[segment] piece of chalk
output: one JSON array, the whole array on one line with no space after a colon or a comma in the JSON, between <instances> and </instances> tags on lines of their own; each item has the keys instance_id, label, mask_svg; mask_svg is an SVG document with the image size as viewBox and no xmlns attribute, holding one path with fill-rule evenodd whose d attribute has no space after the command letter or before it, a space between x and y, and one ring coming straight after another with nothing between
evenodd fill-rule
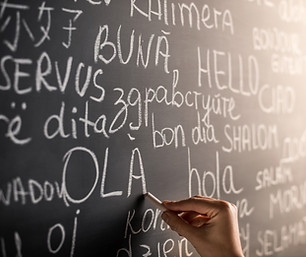
<instances>
[{"instance_id":1,"label":"piece of chalk","mask_svg":"<svg viewBox=\"0 0 306 257\"><path fill-rule=\"evenodd\" d=\"M162 211L165 212L163 211L167 211L167 209L163 204L162 206L162 202L157 198L149 192L148 191L145 195L146 199L147 199L152 203L158 208Z\"/></svg>"}]
</instances>

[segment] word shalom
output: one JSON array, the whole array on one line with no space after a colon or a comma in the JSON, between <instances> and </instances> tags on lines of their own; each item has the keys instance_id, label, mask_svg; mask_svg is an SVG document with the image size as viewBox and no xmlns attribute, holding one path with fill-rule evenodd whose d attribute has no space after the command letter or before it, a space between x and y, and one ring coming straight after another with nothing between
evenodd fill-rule
<instances>
[{"instance_id":1,"label":"word shalom","mask_svg":"<svg viewBox=\"0 0 306 257\"><path fill-rule=\"evenodd\" d=\"M238 126L234 126L227 124L224 127L224 132L226 139L226 143L222 147L223 152L241 152L257 150L270 150L279 147L278 134L278 129L276 125L266 125L262 124L256 125L254 124L250 125L246 124Z\"/></svg>"}]
</instances>

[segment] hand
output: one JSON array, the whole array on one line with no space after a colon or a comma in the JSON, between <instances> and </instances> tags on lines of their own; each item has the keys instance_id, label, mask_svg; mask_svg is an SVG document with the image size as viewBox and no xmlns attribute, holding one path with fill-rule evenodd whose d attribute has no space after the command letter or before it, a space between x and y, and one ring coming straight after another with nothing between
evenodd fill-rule
<instances>
[{"instance_id":1,"label":"hand","mask_svg":"<svg viewBox=\"0 0 306 257\"><path fill-rule=\"evenodd\" d=\"M217 200L212 198L200 196L196 196L191 198L179 201L164 201L163 204L169 211L165 211L162 215L163 220L176 232L190 241L197 251L202 257L243 257L240 239L236 206L225 201Z\"/></svg>"}]
</instances>

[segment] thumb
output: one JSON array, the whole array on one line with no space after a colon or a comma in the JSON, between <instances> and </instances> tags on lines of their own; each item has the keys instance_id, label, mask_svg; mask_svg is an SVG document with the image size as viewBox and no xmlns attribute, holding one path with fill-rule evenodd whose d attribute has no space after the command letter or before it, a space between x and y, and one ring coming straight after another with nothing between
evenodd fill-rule
<instances>
[{"instance_id":1,"label":"thumb","mask_svg":"<svg viewBox=\"0 0 306 257\"><path fill-rule=\"evenodd\" d=\"M191 225L187 223L173 211L166 211L162 214L161 218L169 225L172 230L177 232L179 235L183 236L189 240L191 239L191 238L195 233L196 228Z\"/></svg>"}]
</instances>

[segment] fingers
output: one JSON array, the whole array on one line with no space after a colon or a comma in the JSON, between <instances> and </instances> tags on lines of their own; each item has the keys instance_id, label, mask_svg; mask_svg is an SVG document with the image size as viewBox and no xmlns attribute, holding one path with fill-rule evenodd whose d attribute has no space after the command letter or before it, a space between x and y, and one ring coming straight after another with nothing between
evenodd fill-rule
<instances>
[{"instance_id":1,"label":"fingers","mask_svg":"<svg viewBox=\"0 0 306 257\"><path fill-rule=\"evenodd\" d=\"M179 216L174 212L170 211L165 211L161 216L164 221L169 225L172 230L177 232L180 235L185 237L190 240L196 233L196 227L194 227L185 221Z\"/></svg>"},{"instance_id":2,"label":"fingers","mask_svg":"<svg viewBox=\"0 0 306 257\"><path fill-rule=\"evenodd\" d=\"M180 216L182 219L191 225L195 227L201 227L207 223L210 219L208 216L200 214L196 212L190 211L192 212L185 212L181 215Z\"/></svg>"},{"instance_id":3,"label":"fingers","mask_svg":"<svg viewBox=\"0 0 306 257\"><path fill-rule=\"evenodd\" d=\"M193 211L188 211L190 212L184 212L179 216L189 223L196 217L199 215L202 215L198 213Z\"/></svg>"},{"instance_id":4,"label":"fingers","mask_svg":"<svg viewBox=\"0 0 306 257\"><path fill-rule=\"evenodd\" d=\"M211 219L206 216L201 215L197 215L197 216L193 218L193 219L189 221L189 224L195 227L200 228L202 227L210 221L210 220Z\"/></svg>"},{"instance_id":5,"label":"fingers","mask_svg":"<svg viewBox=\"0 0 306 257\"><path fill-rule=\"evenodd\" d=\"M191 198L179 201L164 201L163 204L168 210L163 213L162 217L167 224L175 231L189 240L201 256L207 256L208 249L212 249L217 253L212 256L243 256L239 235L239 230L237 216L237 208L232 204L228 202L206 197L196 196ZM224 254L224 248L225 252L230 254Z\"/></svg>"},{"instance_id":6,"label":"fingers","mask_svg":"<svg viewBox=\"0 0 306 257\"><path fill-rule=\"evenodd\" d=\"M190 211L196 212L200 214L206 214L211 217L215 215L218 211L218 201L208 197L197 196L183 200L177 201L164 201L163 204L167 209L178 212L192 212Z\"/></svg>"}]
</instances>

